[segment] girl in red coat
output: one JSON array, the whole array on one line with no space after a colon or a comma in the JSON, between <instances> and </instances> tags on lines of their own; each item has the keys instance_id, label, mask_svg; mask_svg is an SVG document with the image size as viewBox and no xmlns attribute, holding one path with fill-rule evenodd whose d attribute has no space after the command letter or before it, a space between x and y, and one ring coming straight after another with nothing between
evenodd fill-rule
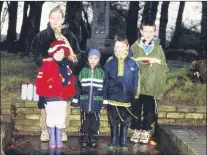
<instances>
[{"instance_id":1,"label":"girl in red coat","mask_svg":"<svg viewBox=\"0 0 207 155\"><path fill-rule=\"evenodd\" d=\"M63 59L70 55L70 51L68 47L65 42L61 40L58 40L51 43L49 48L48 53L53 59L46 59L43 63L38 73L35 84L37 88L37 94L44 97L46 101L45 109L47 114L46 119L46 123L48 127L50 136L49 143L50 148L54 148L56 147L60 148L64 146L61 140L61 129L66 127L65 126L66 108L68 99L75 95L75 81L76 79L71 70L68 61Z\"/></svg>"}]
</instances>

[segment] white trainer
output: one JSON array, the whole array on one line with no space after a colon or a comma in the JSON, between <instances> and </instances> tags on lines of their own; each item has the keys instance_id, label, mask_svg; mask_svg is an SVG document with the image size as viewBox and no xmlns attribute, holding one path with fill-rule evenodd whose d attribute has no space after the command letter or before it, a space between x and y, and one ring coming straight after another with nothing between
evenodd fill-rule
<instances>
[{"instance_id":1,"label":"white trainer","mask_svg":"<svg viewBox=\"0 0 207 155\"><path fill-rule=\"evenodd\" d=\"M63 141L67 141L67 134L64 132L62 132L61 135L61 140Z\"/></svg>"},{"instance_id":2,"label":"white trainer","mask_svg":"<svg viewBox=\"0 0 207 155\"><path fill-rule=\"evenodd\" d=\"M49 141L49 133L45 131L44 130L41 134L40 140L44 142Z\"/></svg>"},{"instance_id":3,"label":"white trainer","mask_svg":"<svg viewBox=\"0 0 207 155\"><path fill-rule=\"evenodd\" d=\"M146 144L147 143L148 143L150 139L150 135L149 131L143 130L142 135L139 142L142 143Z\"/></svg>"},{"instance_id":4,"label":"white trainer","mask_svg":"<svg viewBox=\"0 0 207 155\"><path fill-rule=\"evenodd\" d=\"M132 136L130 140L131 141L136 143L139 142L140 139L142 135L142 130L137 130L135 129Z\"/></svg>"}]
</instances>

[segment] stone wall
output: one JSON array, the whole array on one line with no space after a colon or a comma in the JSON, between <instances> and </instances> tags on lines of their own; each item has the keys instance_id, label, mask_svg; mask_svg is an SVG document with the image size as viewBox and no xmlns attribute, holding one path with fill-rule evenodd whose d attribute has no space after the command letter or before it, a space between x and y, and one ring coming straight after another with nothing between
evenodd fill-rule
<instances>
[{"instance_id":1,"label":"stone wall","mask_svg":"<svg viewBox=\"0 0 207 155\"><path fill-rule=\"evenodd\" d=\"M173 105L159 105L158 108L159 109L158 116L158 124L167 125L206 125L206 106L191 106Z\"/></svg>"},{"instance_id":2,"label":"stone wall","mask_svg":"<svg viewBox=\"0 0 207 155\"><path fill-rule=\"evenodd\" d=\"M2 103L1 108L1 122L9 122L13 119L15 123L14 128L17 134L30 135L39 135L40 133L39 121L40 115L40 111L37 107L37 106L36 102L32 102L16 100L12 100L12 102L6 102ZM165 125L206 125L206 107L204 106L190 106L162 105L158 105L158 124ZM70 122L70 126L68 130L69 134L78 133L78 130L80 126L80 112L79 108L71 107ZM100 132L105 135L105 134L109 135L109 126L107 117L107 113L106 109L102 109L101 116L100 120L101 118Z\"/></svg>"}]
</instances>

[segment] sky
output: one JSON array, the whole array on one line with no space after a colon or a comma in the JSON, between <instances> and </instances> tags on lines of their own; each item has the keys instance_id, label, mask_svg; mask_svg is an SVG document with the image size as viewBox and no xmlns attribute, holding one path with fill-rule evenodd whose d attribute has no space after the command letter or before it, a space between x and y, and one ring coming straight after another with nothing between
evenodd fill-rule
<instances>
[{"instance_id":1,"label":"sky","mask_svg":"<svg viewBox=\"0 0 207 155\"><path fill-rule=\"evenodd\" d=\"M197 25L199 25L194 31L200 32L201 12L202 7L202 3L200 2L186 2L185 5L183 16L183 24L188 28L196 24ZM179 2L170 2L169 9L167 31L167 40L169 40L169 39L173 33L173 29L175 28L175 24L179 6ZM62 2L45 2L43 5L41 21L40 30L42 30L46 28L47 27L48 17L50 10L59 4L63 4ZM17 33L19 33L21 28L23 13L23 8L24 2L18 2L19 8L18 6ZM2 35L6 35L8 27L8 13L5 19L2 30ZM162 3L160 2L158 7L158 11L156 19L157 30L159 31L159 24L160 12ZM88 10L89 16L89 22L93 21L92 20L92 10L90 9ZM6 3L4 3L2 11L6 7ZM138 22L138 26L139 25L141 18L140 19ZM65 9L65 6L63 5L63 9ZM2 40L5 38L1 38Z\"/></svg>"}]
</instances>

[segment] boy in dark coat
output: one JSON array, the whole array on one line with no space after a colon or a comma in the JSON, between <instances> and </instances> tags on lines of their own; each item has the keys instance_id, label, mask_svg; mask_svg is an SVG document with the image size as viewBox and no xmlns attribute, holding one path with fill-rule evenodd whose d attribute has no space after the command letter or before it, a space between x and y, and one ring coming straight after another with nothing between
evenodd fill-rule
<instances>
[{"instance_id":1,"label":"boy in dark coat","mask_svg":"<svg viewBox=\"0 0 207 155\"><path fill-rule=\"evenodd\" d=\"M127 132L131 119L131 114L130 108L132 100L139 95L138 86L138 78L139 68L136 61L130 58L129 50L129 46L127 38L125 36L117 35L115 44L114 49L114 53L113 57L109 58L109 59L105 65L106 90L106 95L105 97L108 103L107 109L109 122L111 130L111 142L109 145L110 149L118 145L118 141L119 125L120 123L120 144L122 148L128 147L127 140Z\"/></svg>"}]
</instances>

